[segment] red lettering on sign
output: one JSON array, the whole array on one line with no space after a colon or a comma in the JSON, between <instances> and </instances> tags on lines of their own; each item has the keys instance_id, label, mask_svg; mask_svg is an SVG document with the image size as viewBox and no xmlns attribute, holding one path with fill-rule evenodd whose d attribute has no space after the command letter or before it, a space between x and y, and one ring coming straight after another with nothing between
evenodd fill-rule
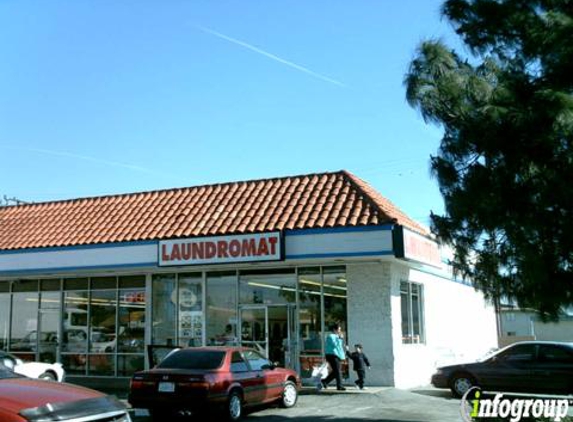
<instances>
[{"instance_id":1,"label":"red lettering on sign","mask_svg":"<svg viewBox=\"0 0 573 422\"><path fill-rule=\"evenodd\" d=\"M203 241L198 243L193 243L192 246L192 255L193 259L204 259L204 245Z\"/></svg>"},{"instance_id":2,"label":"red lettering on sign","mask_svg":"<svg viewBox=\"0 0 573 422\"><path fill-rule=\"evenodd\" d=\"M165 243L160 243L160 261L166 263L166 265L176 265L188 263L199 263L203 260L209 262L232 262L234 257L239 261L248 261L250 257L255 260L260 259L266 259L273 257L280 260L281 245L279 236L270 234L253 234L249 235L240 235L225 237L212 237L201 239L181 239L169 241Z\"/></svg>"},{"instance_id":3,"label":"red lettering on sign","mask_svg":"<svg viewBox=\"0 0 573 422\"><path fill-rule=\"evenodd\" d=\"M241 243L237 240L232 240L229 245L229 252L232 257L236 257L240 256L241 252Z\"/></svg>"},{"instance_id":4,"label":"red lettering on sign","mask_svg":"<svg viewBox=\"0 0 573 422\"><path fill-rule=\"evenodd\" d=\"M279 240L275 237L271 237L267 239L271 246L271 255L275 255L276 253L276 248L277 240Z\"/></svg>"},{"instance_id":5,"label":"red lettering on sign","mask_svg":"<svg viewBox=\"0 0 573 422\"><path fill-rule=\"evenodd\" d=\"M169 261L170 259L170 257L168 253L167 252L167 245L163 244L165 245L162 245L162 260L165 261Z\"/></svg>"},{"instance_id":6,"label":"red lettering on sign","mask_svg":"<svg viewBox=\"0 0 573 422\"><path fill-rule=\"evenodd\" d=\"M217 247L215 242L205 242L205 250L206 248L205 258L208 259L215 257L217 252Z\"/></svg>"},{"instance_id":7,"label":"red lettering on sign","mask_svg":"<svg viewBox=\"0 0 573 422\"><path fill-rule=\"evenodd\" d=\"M175 243L177 244L174 244L171 252L171 260L179 260L181 259L179 247L179 244Z\"/></svg>"},{"instance_id":8,"label":"red lettering on sign","mask_svg":"<svg viewBox=\"0 0 573 422\"><path fill-rule=\"evenodd\" d=\"M242 241L242 251L241 255L244 256L252 256L257 255L255 239L246 239Z\"/></svg>"},{"instance_id":9,"label":"red lettering on sign","mask_svg":"<svg viewBox=\"0 0 573 422\"><path fill-rule=\"evenodd\" d=\"M259 244L257 254L260 255L268 255L269 253L269 251L266 239L265 238L261 238L259 242Z\"/></svg>"},{"instance_id":10,"label":"red lettering on sign","mask_svg":"<svg viewBox=\"0 0 573 422\"><path fill-rule=\"evenodd\" d=\"M191 245L189 244L184 243L182 244L181 245L181 254L183 259L185 260L189 260L191 257Z\"/></svg>"},{"instance_id":11,"label":"red lettering on sign","mask_svg":"<svg viewBox=\"0 0 573 422\"><path fill-rule=\"evenodd\" d=\"M227 251L228 243L225 241L218 241L217 243L217 247L218 251L217 252L217 256L220 258L224 257L228 257Z\"/></svg>"}]
</instances>

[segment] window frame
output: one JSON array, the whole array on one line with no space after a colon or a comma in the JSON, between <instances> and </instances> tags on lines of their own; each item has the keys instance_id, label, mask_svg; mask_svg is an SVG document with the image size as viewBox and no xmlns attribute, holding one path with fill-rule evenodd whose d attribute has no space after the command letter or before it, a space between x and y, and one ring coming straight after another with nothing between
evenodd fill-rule
<instances>
[{"instance_id":1,"label":"window frame","mask_svg":"<svg viewBox=\"0 0 573 422\"><path fill-rule=\"evenodd\" d=\"M424 301L425 303L424 288L424 284L415 282L402 280L400 283L400 293L401 307L402 305L402 298L404 294L406 295L407 307L407 322L406 320L407 333L404 332L404 319L403 310L401 310L401 318L402 344L426 344L425 316ZM417 305L418 317L419 333L415 334L414 329L414 314L413 297L417 296ZM416 286L417 292L413 292L413 286Z\"/></svg>"}]
</instances>

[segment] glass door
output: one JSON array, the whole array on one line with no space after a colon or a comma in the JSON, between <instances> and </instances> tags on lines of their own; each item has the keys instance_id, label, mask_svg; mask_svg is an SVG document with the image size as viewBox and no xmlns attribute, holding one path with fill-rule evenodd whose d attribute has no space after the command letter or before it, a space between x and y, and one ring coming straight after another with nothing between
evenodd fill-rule
<instances>
[{"instance_id":1,"label":"glass door","mask_svg":"<svg viewBox=\"0 0 573 422\"><path fill-rule=\"evenodd\" d=\"M297 337L296 335L295 306L291 305L269 305L267 306L254 306L242 307L240 312L241 322L241 345L245 347L249 347L259 351L266 357L273 362L277 362L279 366L296 369L297 357L298 350L296 342Z\"/></svg>"},{"instance_id":2,"label":"glass door","mask_svg":"<svg viewBox=\"0 0 573 422\"><path fill-rule=\"evenodd\" d=\"M248 347L256 350L268 358L269 354L269 348L267 306L250 306L248 307L242 307L240 310L240 333L241 345L244 347Z\"/></svg>"}]
</instances>

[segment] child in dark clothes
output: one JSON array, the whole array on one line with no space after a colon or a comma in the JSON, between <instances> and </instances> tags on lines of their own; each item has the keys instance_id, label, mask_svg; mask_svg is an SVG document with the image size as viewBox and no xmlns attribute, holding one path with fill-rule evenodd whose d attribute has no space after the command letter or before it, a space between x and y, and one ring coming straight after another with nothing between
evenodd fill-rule
<instances>
[{"instance_id":1,"label":"child in dark clothes","mask_svg":"<svg viewBox=\"0 0 573 422\"><path fill-rule=\"evenodd\" d=\"M364 389L365 376L366 372L366 368L370 369L370 363L367 357L363 352L363 348L361 344L356 344L354 352L348 354L349 358L353 361L353 370L357 373L358 379L354 382L360 389Z\"/></svg>"}]
</instances>

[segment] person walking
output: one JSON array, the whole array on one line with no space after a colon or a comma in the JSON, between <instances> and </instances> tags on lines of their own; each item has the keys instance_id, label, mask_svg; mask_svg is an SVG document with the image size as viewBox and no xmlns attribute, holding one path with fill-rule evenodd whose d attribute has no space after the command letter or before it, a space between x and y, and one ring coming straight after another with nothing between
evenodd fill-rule
<instances>
[{"instance_id":1,"label":"person walking","mask_svg":"<svg viewBox=\"0 0 573 422\"><path fill-rule=\"evenodd\" d=\"M364 389L365 376L366 372L366 368L370 369L370 363L366 355L364 354L362 344L355 344L355 352L349 353L349 357L353 362L353 368L356 373L358 378L355 382L356 386L360 389Z\"/></svg>"},{"instance_id":2,"label":"person walking","mask_svg":"<svg viewBox=\"0 0 573 422\"><path fill-rule=\"evenodd\" d=\"M346 360L346 355L344 343L344 338L340 324L336 323L331 326L331 332L326 336L325 349L325 358L331 367L331 371L327 378L322 380L322 386L326 389L329 383L334 379L336 379L336 384L337 390L343 391L346 389L342 386L341 361Z\"/></svg>"}]
</instances>

